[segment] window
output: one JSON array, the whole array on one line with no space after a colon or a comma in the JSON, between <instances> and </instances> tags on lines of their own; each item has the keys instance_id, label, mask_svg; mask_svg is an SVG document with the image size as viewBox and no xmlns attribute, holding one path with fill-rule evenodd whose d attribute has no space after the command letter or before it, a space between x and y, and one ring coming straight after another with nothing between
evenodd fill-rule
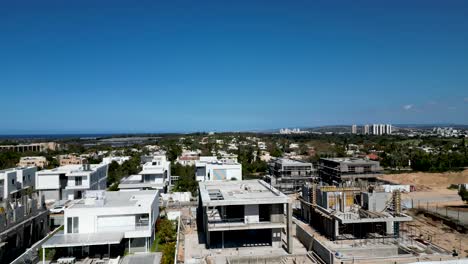
<instances>
[{"instance_id":1,"label":"window","mask_svg":"<svg viewBox=\"0 0 468 264\"><path fill-rule=\"evenodd\" d=\"M75 186L81 186L82 184L82 177L75 177Z\"/></svg>"},{"instance_id":2,"label":"window","mask_svg":"<svg viewBox=\"0 0 468 264\"><path fill-rule=\"evenodd\" d=\"M72 220L74 220L70 217L68 217L67 220L67 233L72 233L72 227L71 229L72 225Z\"/></svg>"},{"instance_id":3,"label":"window","mask_svg":"<svg viewBox=\"0 0 468 264\"><path fill-rule=\"evenodd\" d=\"M79 223L79 218L77 217L68 217L67 220L67 233L79 233L79 227L78 229Z\"/></svg>"},{"instance_id":4,"label":"window","mask_svg":"<svg viewBox=\"0 0 468 264\"><path fill-rule=\"evenodd\" d=\"M73 233L77 233L79 232L78 230L79 218L77 217L73 217Z\"/></svg>"},{"instance_id":5,"label":"window","mask_svg":"<svg viewBox=\"0 0 468 264\"><path fill-rule=\"evenodd\" d=\"M15 184L15 180L13 179L11 180L12 184Z\"/></svg>"}]
</instances>

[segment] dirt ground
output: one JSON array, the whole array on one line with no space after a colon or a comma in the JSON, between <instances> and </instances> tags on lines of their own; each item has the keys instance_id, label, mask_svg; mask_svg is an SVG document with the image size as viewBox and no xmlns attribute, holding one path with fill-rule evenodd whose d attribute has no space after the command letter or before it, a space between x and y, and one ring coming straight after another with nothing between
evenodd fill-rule
<instances>
[{"instance_id":1,"label":"dirt ground","mask_svg":"<svg viewBox=\"0 0 468 264\"><path fill-rule=\"evenodd\" d=\"M447 189L451 184L457 184L468 183L468 169L460 172L434 173L424 173L420 172L416 173L388 174L378 178L397 184L413 185L416 189L416 192L414 192L403 194L403 198L424 204L428 203L431 204L459 206L463 205L463 203L458 195L457 190Z\"/></svg>"},{"instance_id":2,"label":"dirt ground","mask_svg":"<svg viewBox=\"0 0 468 264\"><path fill-rule=\"evenodd\" d=\"M392 182L396 184L407 184L414 185L417 191L424 191L436 189L445 189L452 184L459 184L468 183L468 169L460 172L434 173L425 173L421 172L415 173L389 174L379 177L384 180Z\"/></svg>"},{"instance_id":3,"label":"dirt ground","mask_svg":"<svg viewBox=\"0 0 468 264\"><path fill-rule=\"evenodd\" d=\"M442 222L435 221L430 218L426 217L422 214L418 215L412 212L408 213L413 217L413 221L406 223L404 228L409 231L413 235L425 240L431 240L432 243L449 251L456 249L458 253L461 245L461 256L465 257L468 256L468 234L460 233L453 229L441 223Z\"/></svg>"}]
</instances>

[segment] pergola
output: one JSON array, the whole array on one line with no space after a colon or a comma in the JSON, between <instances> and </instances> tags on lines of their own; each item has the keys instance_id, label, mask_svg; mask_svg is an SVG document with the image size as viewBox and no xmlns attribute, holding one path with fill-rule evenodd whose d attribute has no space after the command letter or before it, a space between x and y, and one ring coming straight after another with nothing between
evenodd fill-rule
<instances>
[{"instance_id":1,"label":"pergola","mask_svg":"<svg viewBox=\"0 0 468 264\"><path fill-rule=\"evenodd\" d=\"M111 233L104 233L74 234L56 234L49 239L42 245L43 255L43 264L45 264L45 248L59 248L80 247L100 245L108 245L108 252L110 256L110 244L120 244L124 236L124 232L113 232Z\"/></svg>"}]
</instances>

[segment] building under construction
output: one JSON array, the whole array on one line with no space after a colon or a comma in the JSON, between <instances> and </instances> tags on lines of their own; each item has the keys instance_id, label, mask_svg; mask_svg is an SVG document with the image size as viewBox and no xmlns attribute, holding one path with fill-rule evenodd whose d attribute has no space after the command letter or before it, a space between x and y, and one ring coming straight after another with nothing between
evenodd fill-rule
<instances>
[{"instance_id":1,"label":"building under construction","mask_svg":"<svg viewBox=\"0 0 468 264\"><path fill-rule=\"evenodd\" d=\"M358 188L350 187L320 186L309 184L303 187L301 202L301 210L302 218L306 221L323 235L331 240L364 239L398 237L399 233L399 224L402 222L410 221L413 219L401 211L401 200L400 192L396 191L392 194L381 191L371 189L364 191Z\"/></svg>"},{"instance_id":2,"label":"building under construction","mask_svg":"<svg viewBox=\"0 0 468 264\"><path fill-rule=\"evenodd\" d=\"M269 175L265 177L265 181L269 183L274 187L284 193L291 193L300 192L302 187L305 184L314 180L316 176L315 170L312 163L295 160L284 158L280 158L275 160L269 164Z\"/></svg>"},{"instance_id":3,"label":"building under construction","mask_svg":"<svg viewBox=\"0 0 468 264\"><path fill-rule=\"evenodd\" d=\"M318 166L318 174L321 180L328 183L333 184L358 180L375 181L376 178L381 175L383 170L378 161L374 161L370 160L355 158L320 158Z\"/></svg>"}]
</instances>

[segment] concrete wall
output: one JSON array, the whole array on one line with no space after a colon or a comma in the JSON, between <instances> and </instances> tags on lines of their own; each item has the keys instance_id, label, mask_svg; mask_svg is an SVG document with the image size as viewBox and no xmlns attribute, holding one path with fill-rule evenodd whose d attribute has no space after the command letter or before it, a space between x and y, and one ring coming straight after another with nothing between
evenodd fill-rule
<instances>
[{"instance_id":1,"label":"concrete wall","mask_svg":"<svg viewBox=\"0 0 468 264\"><path fill-rule=\"evenodd\" d=\"M42 190L40 191L41 195L44 195L45 200L60 200L60 193L58 189L54 189L56 190Z\"/></svg>"},{"instance_id":2,"label":"concrete wall","mask_svg":"<svg viewBox=\"0 0 468 264\"><path fill-rule=\"evenodd\" d=\"M311 235L299 225L296 224L296 236L298 239L304 246L307 250L308 251L312 251L316 253L324 262L328 264L332 264L333 262L333 253L318 241Z\"/></svg>"},{"instance_id":3,"label":"concrete wall","mask_svg":"<svg viewBox=\"0 0 468 264\"><path fill-rule=\"evenodd\" d=\"M36 187L37 190L57 189L60 189L59 176L58 174L42 174L38 172L35 177Z\"/></svg>"}]
</instances>

